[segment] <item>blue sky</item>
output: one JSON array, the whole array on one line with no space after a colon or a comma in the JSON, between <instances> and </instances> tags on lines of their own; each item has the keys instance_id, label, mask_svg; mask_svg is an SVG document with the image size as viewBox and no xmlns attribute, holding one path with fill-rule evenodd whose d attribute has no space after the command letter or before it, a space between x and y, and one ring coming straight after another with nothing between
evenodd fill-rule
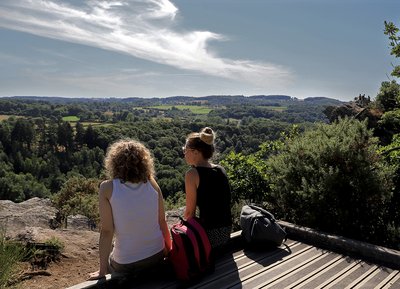
<instances>
[{"instance_id":1,"label":"blue sky","mask_svg":"<svg viewBox=\"0 0 400 289\"><path fill-rule=\"evenodd\" d=\"M198 96L230 94L234 95L283 94L300 98L321 96L350 101L361 93L375 97L382 81L386 81L396 60L390 53L387 37L383 33L385 19L400 25L400 0L139 0L120 0L112 1L90 0L0 0L0 96L27 95L76 97L164 97L178 95Z\"/></svg>"}]
</instances>

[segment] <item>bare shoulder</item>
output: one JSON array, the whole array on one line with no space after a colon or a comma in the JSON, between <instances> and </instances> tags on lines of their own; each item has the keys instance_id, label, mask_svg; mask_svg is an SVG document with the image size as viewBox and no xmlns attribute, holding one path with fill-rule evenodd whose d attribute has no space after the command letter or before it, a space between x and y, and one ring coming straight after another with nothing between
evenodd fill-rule
<instances>
[{"instance_id":1,"label":"bare shoulder","mask_svg":"<svg viewBox=\"0 0 400 289\"><path fill-rule=\"evenodd\" d=\"M154 178L152 177L150 177L149 180L150 183L156 191L160 194L161 192L161 190L158 184Z\"/></svg>"},{"instance_id":2,"label":"bare shoulder","mask_svg":"<svg viewBox=\"0 0 400 289\"><path fill-rule=\"evenodd\" d=\"M185 178L186 182L190 182L192 181L196 183L199 178L199 176L198 171L194 168L189 169L186 173L185 176Z\"/></svg>"},{"instance_id":3,"label":"bare shoulder","mask_svg":"<svg viewBox=\"0 0 400 289\"><path fill-rule=\"evenodd\" d=\"M185 175L187 177L194 177L198 176L198 171L194 168L193 167L187 171Z\"/></svg>"},{"instance_id":4,"label":"bare shoulder","mask_svg":"<svg viewBox=\"0 0 400 289\"><path fill-rule=\"evenodd\" d=\"M112 193L113 188L113 184L112 180L108 180L104 181L100 184L99 193L102 197L103 196L107 198L110 198Z\"/></svg>"}]
</instances>

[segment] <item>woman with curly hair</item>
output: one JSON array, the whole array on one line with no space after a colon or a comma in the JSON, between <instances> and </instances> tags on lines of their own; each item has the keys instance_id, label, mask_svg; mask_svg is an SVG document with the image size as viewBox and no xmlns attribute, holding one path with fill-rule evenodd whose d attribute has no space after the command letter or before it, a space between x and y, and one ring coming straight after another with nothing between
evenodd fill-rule
<instances>
[{"instance_id":1,"label":"woman with curly hair","mask_svg":"<svg viewBox=\"0 0 400 289\"><path fill-rule=\"evenodd\" d=\"M153 159L148 149L138 141L132 140L120 140L109 146L104 163L109 179L101 183L99 191L99 205L101 229L99 242L100 264L100 270L90 274L89 279L98 279L103 277L108 273L114 273L129 274L129 276L136 276L160 263L171 248L171 238L165 218L163 198L161 191L154 178L154 172ZM115 237L113 249L111 243Z\"/></svg>"},{"instance_id":2,"label":"woman with curly hair","mask_svg":"<svg viewBox=\"0 0 400 289\"><path fill-rule=\"evenodd\" d=\"M197 206L199 210L199 219L206 231L213 249L219 250L230 238L232 223L230 204L231 200L231 191L226 172L222 166L211 163L210 160L214 153L214 145L215 133L211 128L205 127L199 132L193 132L188 135L183 150L186 163L192 166L185 175L186 208L184 214L185 219L195 216Z\"/></svg>"}]
</instances>

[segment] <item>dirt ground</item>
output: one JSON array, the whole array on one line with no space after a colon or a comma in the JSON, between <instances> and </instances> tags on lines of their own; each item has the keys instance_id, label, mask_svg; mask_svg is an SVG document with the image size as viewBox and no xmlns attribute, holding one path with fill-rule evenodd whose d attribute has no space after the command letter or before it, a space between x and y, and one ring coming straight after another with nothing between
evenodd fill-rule
<instances>
[{"instance_id":1,"label":"dirt ground","mask_svg":"<svg viewBox=\"0 0 400 289\"><path fill-rule=\"evenodd\" d=\"M87 280L89 273L98 270L99 259L98 254L98 243L99 233L94 231L70 229L60 230L56 230L37 228L33 234L36 242L42 242L54 236L64 244L64 247L60 261L56 262L51 262L46 270L37 269L33 270L28 262L21 264L21 268L18 275L20 279L29 278L18 283L12 286L18 288L43 289L48 288L66 288Z\"/></svg>"},{"instance_id":2,"label":"dirt ground","mask_svg":"<svg viewBox=\"0 0 400 289\"><path fill-rule=\"evenodd\" d=\"M72 216L69 219L67 229L51 229L49 225L56 215L57 210L52 205L49 199L32 198L32 199L19 203L15 203L5 200L0 200L0 224L7 229L7 235L10 239L28 242L27 241L39 243L47 241L54 237L64 245L63 251L59 261L49 263L46 269L40 268L32 268L29 262L21 263L15 279L19 281L10 287L14 288L44 289L49 288L66 288L77 284L86 281L90 273L98 270L99 262L98 244L99 238L99 232L90 230L88 226L88 221L86 217L82 216ZM178 220L174 216L183 214L183 207L173 211L166 211L167 223L170 226Z\"/></svg>"}]
</instances>

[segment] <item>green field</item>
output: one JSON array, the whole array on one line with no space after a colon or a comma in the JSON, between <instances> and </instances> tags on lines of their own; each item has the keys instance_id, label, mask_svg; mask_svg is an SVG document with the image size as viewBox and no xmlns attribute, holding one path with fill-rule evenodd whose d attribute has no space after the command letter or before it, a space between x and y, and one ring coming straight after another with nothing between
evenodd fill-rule
<instances>
[{"instance_id":1,"label":"green field","mask_svg":"<svg viewBox=\"0 0 400 289\"><path fill-rule=\"evenodd\" d=\"M61 119L64 121L73 122L77 122L81 119L79 117L75 116L66 116Z\"/></svg>"},{"instance_id":2,"label":"green field","mask_svg":"<svg viewBox=\"0 0 400 289\"><path fill-rule=\"evenodd\" d=\"M192 113L202 115L207 114L212 110L210 107L195 105L159 105L155 106L148 107L162 110L168 110L174 108L181 110L187 109L191 111Z\"/></svg>"}]
</instances>

